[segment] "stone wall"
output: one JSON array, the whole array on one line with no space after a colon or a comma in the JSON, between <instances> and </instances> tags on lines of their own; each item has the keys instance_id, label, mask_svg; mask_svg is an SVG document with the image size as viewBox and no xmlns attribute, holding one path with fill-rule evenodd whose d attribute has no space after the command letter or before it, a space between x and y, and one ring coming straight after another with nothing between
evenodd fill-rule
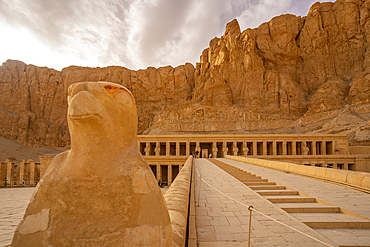
<instances>
[{"instance_id":1,"label":"stone wall","mask_svg":"<svg viewBox=\"0 0 370 247\"><path fill-rule=\"evenodd\" d=\"M189 200L192 171L193 157L189 156L183 167L170 187L164 196L166 202L170 217L172 229L172 237L174 246L185 246L187 225L188 214L189 208Z\"/></svg>"}]
</instances>

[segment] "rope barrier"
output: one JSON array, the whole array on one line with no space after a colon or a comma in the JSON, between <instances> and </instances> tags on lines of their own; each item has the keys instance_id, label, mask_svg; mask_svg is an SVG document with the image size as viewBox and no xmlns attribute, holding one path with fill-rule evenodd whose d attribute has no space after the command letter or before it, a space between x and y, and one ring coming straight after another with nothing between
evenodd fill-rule
<instances>
[{"instance_id":1,"label":"rope barrier","mask_svg":"<svg viewBox=\"0 0 370 247\"><path fill-rule=\"evenodd\" d=\"M198 176L200 179L199 178L200 183L203 179L203 182L212 188L219 193L230 199L235 202L240 204L246 207L250 212L250 223L249 227L251 227L251 219L252 211L254 211L267 218L292 230L305 236L322 244L329 247L335 247L322 241L298 230L267 215L259 211L252 206L249 206L227 195L214 187L202 178L199 173L196 164L195 166L196 172ZM200 192L200 188L199 186L198 203L198 207L199 205ZM250 243L250 230L249 232L249 236L248 247Z\"/></svg>"}]
</instances>

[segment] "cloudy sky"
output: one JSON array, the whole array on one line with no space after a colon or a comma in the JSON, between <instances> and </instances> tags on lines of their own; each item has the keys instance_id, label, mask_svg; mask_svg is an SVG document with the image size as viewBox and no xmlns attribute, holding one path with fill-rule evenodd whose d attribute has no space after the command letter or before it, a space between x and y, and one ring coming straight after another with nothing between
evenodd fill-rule
<instances>
[{"instance_id":1,"label":"cloudy sky","mask_svg":"<svg viewBox=\"0 0 370 247\"><path fill-rule=\"evenodd\" d=\"M103 67L111 65L118 65L133 69L139 69L151 66L157 67L169 65L175 66L189 62L193 64L199 61L199 57L203 49L207 47L211 39L223 35L227 23L236 18L240 24L241 30L257 27L275 16L287 13L303 16L307 15L309 8L316 0L30 0L0 0L0 64L9 59L21 60L26 63L41 66L45 66L59 70L70 65L74 65L94 67Z\"/></svg>"}]
</instances>

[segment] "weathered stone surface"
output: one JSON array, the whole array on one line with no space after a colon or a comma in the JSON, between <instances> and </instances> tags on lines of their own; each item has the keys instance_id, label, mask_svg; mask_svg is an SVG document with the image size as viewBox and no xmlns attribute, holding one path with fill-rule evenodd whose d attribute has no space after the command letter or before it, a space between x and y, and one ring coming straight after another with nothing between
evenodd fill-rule
<instances>
[{"instance_id":1,"label":"weathered stone surface","mask_svg":"<svg viewBox=\"0 0 370 247\"><path fill-rule=\"evenodd\" d=\"M172 232L169 215L164 199L151 170L139 153L137 141L137 113L135 101L131 93L125 88L117 84L102 82L84 82L71 85L68 91L69 98L68 121L71 139L71 150L58 155L53 160L42 179L37 186L23 218L17 228L13 239L12 246L172 246Z\"/></svg>"},{"instance_id":2,"label":"weathered stone surface","mask_svg":"<svg viewBox=\"0 0 370 247\"><path fill-rule=\"evenodd\" d=\"M168 66L157 69L151 68L144 70L134 71L121 67L114 66L105 68L85 68L73 66L64 69L60 72L52 69L42 68L16 61L9 60L0 67L0 90L3 94L0 98L0 135L8 139L14 140L23 145L30 146L43 145L53 147L65 146L70 144L70 138L67 126L67 87L74 83L84 81L109 81L123 85L131 91L137 100L139 120L139 133L148 128L152 122L154 116L175 103L181 103L191 99L194 82L194 67L190 64L181 65L175 68Z\"/></svg>"},{"instance_id":3,"label":"weathered stone surface","mask_svg":"<svg viewBox=\"0 0 370 247\"><path fill-rule=\"evenodd\" d=\"M0 67L0 90L4 92L0 102L0 135L28 146L43 145L54 147L70 145L70 140L65 116L67 105L66 98L68 86L75 82L104 80L120 84L128 88L137 99L139 122L139 133L156 133L210 131L265 131L287 133L305 133L323 131L349 134L358 131L351 128L366 128L361 133L361 143L370 143L370 135L366 134L367 125L349 126L340 125L336 119L346 115L346 108L354 110L363 123L370 121L369 100L370 44L370 1L355 0L351 1L339 0L334 3L314 3L306 17L299 17L289 14L278 16L254 29L247 29L242 32L236 19L228 23L223 37L211 39L208 48L204 49L195 68L190 63L174 68L170 66L135 71L115 66L104 68L84 68L73 66L64 69L60 72L46 68L40 68L14 61L8 61ZM325 127L328 122L335 123L334 131ZM349 142L358 143L354 135L350 135ZM364 105L360 113L355 109Z\"/></svg>"}]
</instances>

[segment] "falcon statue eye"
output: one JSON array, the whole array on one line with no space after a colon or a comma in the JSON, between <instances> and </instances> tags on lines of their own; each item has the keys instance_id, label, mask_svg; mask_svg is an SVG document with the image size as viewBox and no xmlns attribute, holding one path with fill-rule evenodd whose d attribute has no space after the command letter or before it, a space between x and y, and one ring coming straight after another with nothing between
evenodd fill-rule
<instances>
[{"instance_id":1,"label":"falcon statue eye","mask_svg":"<svg viewBox=\"0 0 370 247\"><path fill-rule=\"evenodd\" d=\"M111 98L117 102L122 104L128 107L132 107L134 104L134 99L130 92L124 88L108 84L103 86L105 93Z\"/></svg>"}]
</instances>

